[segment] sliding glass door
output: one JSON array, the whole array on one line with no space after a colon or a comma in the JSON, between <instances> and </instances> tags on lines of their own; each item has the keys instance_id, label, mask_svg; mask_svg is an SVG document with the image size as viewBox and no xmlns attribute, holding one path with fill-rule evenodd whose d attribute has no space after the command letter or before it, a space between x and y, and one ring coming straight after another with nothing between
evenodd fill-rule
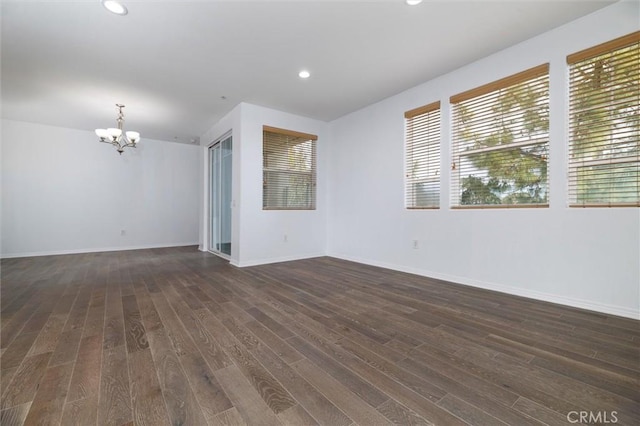
<instances>
[{"instance_id":1,"label":"sliding glass door","mask_svg":"<svg viewBox=\"0 0 640 426\"><path fill-rule=\"evenodd\" d=\"M210 202L210 227L209 250L215 253L231 256L231 228L232 206L232 137L228 136L217 142L209 148Z\"/></svg>"}]
</instances>

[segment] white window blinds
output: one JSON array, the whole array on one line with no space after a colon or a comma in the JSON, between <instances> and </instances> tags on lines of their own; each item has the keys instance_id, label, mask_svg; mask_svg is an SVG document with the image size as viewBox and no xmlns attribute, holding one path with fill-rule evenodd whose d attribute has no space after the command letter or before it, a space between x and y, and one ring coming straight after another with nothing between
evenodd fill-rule
<instances>
[{"instance_id":1,"label":"white window blinds","mask_svg":"<svg viewBox=\"0 0 640 426\"><path fill-rule=\"evenodd\" d=\"M570 67L569 172L569 205L578 207L619 206L640 206L640 31L568 56L567 61Z\"/></svg>"},{"instance_id":2,"label":"white window blinds","mask_svg":"<svg viewBox=\"0 0 640 426\"><path fill-rule=\"evenodd\" d=\"M406 157L405 170L405 206L409 209L439 208L440 190L440 101L405 112L405 119L406 130L405 139Z\"/></svg>"},{"instance_id":3,"label":"white window blinds","mask_svg":"<svg viewBox=\"0 0 640 426\"><path fill-rule=\"evenodd\" d=\"M316 206L316 146L317 136L263 125L263 210L313 210Z\"/></svg>"},{"instance_id":4,"label":"white window blinds","mask_svg":"<svg viewBox=\"0 0 640 426\"><path fill-rule=\"evenodd\" d=\"M505 78L451 97L453 112L452 190L451 199L453 208L522 207L548 207L549 90L548 63Z\"/></svg>"}]
</instances>

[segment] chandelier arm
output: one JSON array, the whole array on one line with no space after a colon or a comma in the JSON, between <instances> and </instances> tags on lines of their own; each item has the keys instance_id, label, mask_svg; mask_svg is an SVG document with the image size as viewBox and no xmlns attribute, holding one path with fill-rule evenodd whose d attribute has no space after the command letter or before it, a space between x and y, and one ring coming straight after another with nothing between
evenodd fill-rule
<instances>
[{"instance_id":1,"label":"chandelier arm","mask_svg":"<svg viewBox=\"0 0 640 426\"><path fill-rule=\"evenodd\" d=\"M131 147L135 148L136 147L136 143L132 142L131 141L123 132L123 137L122 135L121 140L125 142L123 146L124 147Z\"/></svg>"},{"instance_id":2,"label":"chandelier arm","mask_svg":"<svg viewBox=\"0 0 640 426\"><path fill-rule=\"evenodd\" d=\"M124 119L124 115L123 111L124 105L116 103L117 113L116 123L117 127L113 129L97 129L95 131L99 138L99 142L109 143L116 147L118 152L121 154L124 152L124 148L130 147L135 148L140 139L140 134L137 132L130 132L134 139L133 140L129 138L123 128Z\"/></svg>"}]
</instances>

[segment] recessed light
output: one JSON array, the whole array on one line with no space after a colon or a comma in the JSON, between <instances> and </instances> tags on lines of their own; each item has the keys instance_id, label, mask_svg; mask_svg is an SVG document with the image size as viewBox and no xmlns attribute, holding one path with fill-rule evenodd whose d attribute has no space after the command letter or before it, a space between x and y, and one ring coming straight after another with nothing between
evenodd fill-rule
<instances>
[{"instance_id":1,"label":"recessed light","mask_svg":"<svg viewBox=\"0 0 640 426\"><path fill-rule=\"evenodd\" d=\"M120 2L119 1L111 0L102 0L102 3L105 8L111 12L115 14L120 15L122 16L127 14L128 12L127 8Z\"/></svg>"},{"instance_id":2,"label":"recessed light","mask_svg":"<svg viewBox=\"0 0 640 426\"><path fill-rule=\"evenodd\" d=\"M309 71L305 70L303 70L298 73L299 77L303 79L306 79L310 77L310 75Z\"/></svg>"},{"instance_id":3,"label":"recessed light","mask_svg":"<svg viewBox=\"0 0 640 426\"><path fill-rule=\"evenodd\" d=\"M421 0L405 0L406 4L412 6L420 4L423 1Z\"/></svg>"}]
</instances>

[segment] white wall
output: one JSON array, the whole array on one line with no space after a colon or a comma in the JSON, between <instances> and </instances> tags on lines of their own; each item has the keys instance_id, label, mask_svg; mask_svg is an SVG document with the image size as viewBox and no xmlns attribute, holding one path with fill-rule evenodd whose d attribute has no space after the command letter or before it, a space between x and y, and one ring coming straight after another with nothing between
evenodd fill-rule
<instances>
[{"instance_id":1,"label":"white wall","mask_svg":"<svg viewBox=\"0 0 640 426\"><path fill-rule=\"evenodd\" d=\"M327 123L250 104L242 103L200 138L204 146L208 145L229 131L233 133L233 184L234 203L231 263L238 266L246 266L272 262L290 260L324 255L326 251L327 174L325 165L327 157L328 127ZM281 128L318 135L317 150L317 210L268 211L262 209L262 133L263 125ZM202 249L206 249L206 237L208 230L208 214L206 206L208 202L208 189L205 185L203 207L203 220ZM206 146L203 148L204 164L207 165ZM205 172L203 179L208 180Z\"/></svg>"},{"instance_id":2,"label":"white wall","mask_svg":"<svg viewBox=\"0 0 640 426\"><path fill-rule=\"evenodd\" d=\"M198 176L200 147L163 141L143 139L135 150L127 148L121 156L111 145L98 142L93 132L6 120L2 120L1 143L2 166L1 257L10 257L197 244L198 238L199 197L201 184Z\"/></svg>"},{"instance_id":3,"label":"white wall","mask_svg":"<svg viewBox=\"0 0 640 426\"><path fill-rule=\"evenodd\" d=\"M241 176L241 161L240 142L242 137L241 114L241 105L238 105L210 129L200 138L202 146L201 157L201 178L204 183L201 196L200 235L200 250L205 251L210 250L210 225L209 196L210 192L209 165L208 148L230 133L232 137L232 202L231 225L231 254L230 259L232 264L237 265L239 257L240 226L240 211L239 200Z\"/></svg>"},{"instance_id":4,"label":"white wall","mask_svg":"<svg viewBox=\"0 0 640 426\"><path fill-rule=\"evenodd\" d=\"M619 3L450 73L330 123L328 245L328 255L520 295L637 318L640 314L640 208L571 209L567 207L566 180L566 100L567 86L566 55L638 30L639 2ZM449 135L450 125L449 96L546 62L550 62L550 181L550 205L549 209L451 210L448 192L450 177ZM410 212L403 207L404 170L404 111L441 99L443 107L443 144L441 209ZM412 240L419 240L419 248L414 250Z\"/></svg>"},{"instance_id":5,"label":"white wall","mask_svg":"<svg viewBox=\"0 0 640 426\"><path fill-rule=\"evenodd\" d=\"M328 142L327 123L249 104L242 104L242 138L241 145L242 167L242 184L240 223L242 228L240 242L240 266L325 255L326 251L327 174L326 170L327 148ZM263 182L262 163L262 145L263 125L317 135L317 201L315 210L262 210L262 186ZM286 234L287 242L283 241Z\"/></svg>"}]
</instances>

